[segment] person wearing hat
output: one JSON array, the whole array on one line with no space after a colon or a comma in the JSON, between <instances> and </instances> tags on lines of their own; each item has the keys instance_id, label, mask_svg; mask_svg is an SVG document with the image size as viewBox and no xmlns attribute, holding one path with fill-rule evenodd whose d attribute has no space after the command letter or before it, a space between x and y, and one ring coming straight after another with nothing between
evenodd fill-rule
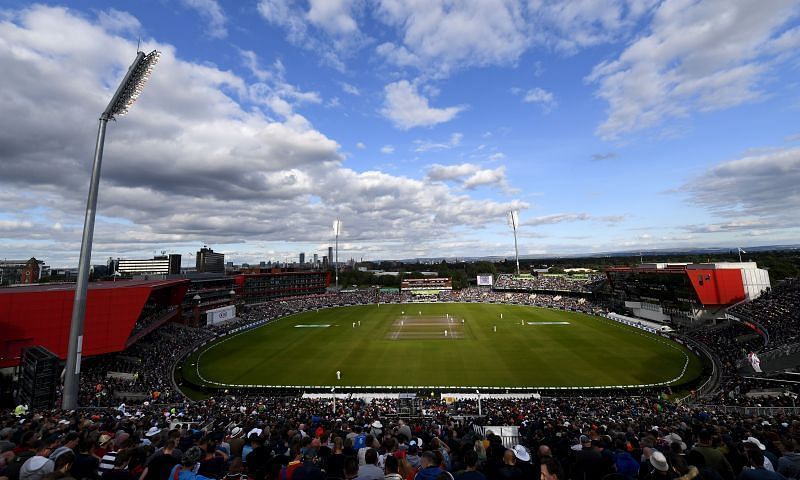
<instances>
[{"instance_id":1,"label":"person wearing hat","mask_svg":"<svg viewBox=\"0 0 800 480\"><path fill-rule=\"evenodd\" d=\"M764 458L763 462L765 470L772 472L776 471L772 462L766 455L766 446L758 439L754 437L750 436L743 441L743 445L745 450L745 454L750 450L757 449L761 451Z\"/></svg>"},{"instance_id":2,"label":"person wearing hat","mask_svg":"<svg viewBox=\"0 0 800 480\"><path fill-rule=\"evenodd\" d=\"M370 426L371 427L370 434L376 438L381 438L382 434L383 425L382 424L379 420L374 420Z\"/></svg>"},{"instance_id":3,"label":"person wearing hat","mask_svg":"<svg viewBox=\"0 0 800 480\"><path fill-rule=\"evenodd\" d=\"M670 466L665 455L662 452L655 450L649 458L650 469L643 479L644 480L666 480L675 479L677 476Z\"/></svg>"},{"instance_id":4,"label":"person wearing hat","mask_svg":"<svg viewBox=\"0 0 800 480\"><path fill-rule=\"evenodd\" d=\"M230 447L230 454L231 458L237 458L242 456L242 451L245 443L244 432L244 428L237 426L231 430L230 434L227 439L227 441Z\"/></svg>"},{"instance_id":5,"label":"person wearing hat","mask_svg":"<svg viewBox=\"0 0 800 480\"><path fill-rule=\"evenodd\" d=\"M530 454L524 446L517 444L512 450L516 460L516 465L522 473L523 478L534 478L535 474L541 472L535 472L532 465Z\"/></svg>"}]
</instances>

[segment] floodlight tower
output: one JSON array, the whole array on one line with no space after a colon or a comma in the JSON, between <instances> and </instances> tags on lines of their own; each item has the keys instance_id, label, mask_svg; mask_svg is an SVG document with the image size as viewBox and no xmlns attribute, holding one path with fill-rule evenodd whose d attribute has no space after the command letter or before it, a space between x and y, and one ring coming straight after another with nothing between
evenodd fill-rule
<instances>
[{"instance_id":1,"label":"floodlight tower","mask_svg":"<svg viewBox=\"0 0 800 480\"><path fill-rule=\"evenodd\" d=\"M78 400L80 376L80 368L87 295L89 270L100 175L106 129L108 121L125 114L138 98L144 86L160 56L160 52L154 50L147 54L139 51L111 100L99 119L95 153L86 208L76 287L74 298L69 341L65 370L62 406L63 410L72 410L78 408Z\"/></svg>"},{"instance_id":2,"label":"floodlight tower","mask_svg":"<svg viewBox=\"0 0 800 480\"><path fill-rule=\"evenodd\" d=\"M516 273L518 277L520 275L520 271L518 250L517 235L517 230L519 223L518 219L519 214L518 210L511 210L508 214L508 221L509 225L512 229L514 234L515 251L516 269Z\"/></svg>"},{"instance_id":3,"label":"floodlight tower","mask_svg":"<svg viewBox=\"0 0 800 480\"><path fill-rule=\"evenodd\" d=\"M342 226L342 221L337 218L333 223L333 227L335 238L335 258L334 262L335 272L335 282L337 291L339 286L338 267L338 239L341 232Z\"/></svg>"}]
</instances>

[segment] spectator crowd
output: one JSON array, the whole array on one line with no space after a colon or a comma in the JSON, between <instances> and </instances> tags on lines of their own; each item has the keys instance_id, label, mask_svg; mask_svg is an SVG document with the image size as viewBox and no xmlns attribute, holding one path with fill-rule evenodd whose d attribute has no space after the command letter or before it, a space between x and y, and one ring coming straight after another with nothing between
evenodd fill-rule
<instances>
[{"instance_id":1,"label":"spectator crowd","mask_svg":"<svg viewBox=\"0 0 800 480\"><path fill-rule=\"evenodd\" d=\"M795 480L800 478L800 421L796 415L757 416L676 405L653 397L583 397L528 399L484 399L482 425L474 417L476 400L445 401L430 399L418 400L424 415L402 420L397 415L400 400L376 399L370 401L343 399L334 406L327 399L225 396L192 403L68 411L0 411L0 480L206 480L314 480L337 479L376 480L639 480ZM501 436L500 425L516 425L518 434Z\"/></svg>"}]
</instances>

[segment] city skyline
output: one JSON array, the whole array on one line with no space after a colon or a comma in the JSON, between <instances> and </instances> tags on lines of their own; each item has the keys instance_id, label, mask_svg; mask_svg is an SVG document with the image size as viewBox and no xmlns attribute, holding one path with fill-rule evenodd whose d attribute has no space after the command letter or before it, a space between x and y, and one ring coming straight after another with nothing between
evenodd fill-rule
<instances>
[{"instance_id":1,"label":"city skyline","mask_svg":"<svg viewBox=\"0 0 800 480\"><path fill-rule=\"evenodd\" d=\"M111 257L144 258L160 250L187 255L206 243L235 263L277 262L301 252L323 254L333 240L330 223L340 217L339 258L398 259L421 257L514 257L514 239L505 219L510 210L519 210L519 256L800 243L800 229L800 84L795 80L800 63L800 4L779 0L770 3L679 0L414 2L410 0L197 2L188 0L35 5L13 0L0 7L0 122L0 257L45 259L53 267L77 266L96 120L137 50L159 49L163 56L134 110L109 126L100 190L92 265Z\"/></svg>"}]
</instances>

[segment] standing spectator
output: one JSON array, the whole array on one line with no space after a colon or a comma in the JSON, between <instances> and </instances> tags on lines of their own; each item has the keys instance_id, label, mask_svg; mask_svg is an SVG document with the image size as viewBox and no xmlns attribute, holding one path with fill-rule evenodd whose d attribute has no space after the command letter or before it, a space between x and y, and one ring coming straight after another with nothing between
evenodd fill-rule
<instances>
[{"instance_id":1,"label":"standing spectator","mask_svg":"<svg viewBox=\"0 0 800 480\"><path fill-rule=\"evenodd\" d=\"M478 455L473 448L472 450L467 450L464 455L464 462L466 467L465 471L455 477L458 480L487 480L484 474L477 470L478 462Z\"/></svg>"},{"instance_id":2,"label":"standing spectator","mask_svg":"<svg viewBox=\"0 0 800 480\"><path fill-rule=\"evenodd\" d=\"M384 480L403 480L403 478L399 472L399 462L395 457L390 455L385 458L384 463Z\"/></svg>"},{"instance_id":3,"label":"standing spectator","mask_svg":"<svg viewBox=\"0 0 800 480\"><path fill-rule=\"evenodd\" d=\"M378 458L377 450L370 448L365 452L365 464L360 466L358 473L357 480L382 480L384 477L384 471L377 466Z\"/></svg>"},{"instance_id":4,"label":"standing spectator","mask_svg":"<svg viewBox=\"0 0 800 480\"><path fill-rule=\"evenodd\" d=\"M749 462L749 467L746 468L738 475L737 480L786 480L785 477L777 473L768 471L764 467L764 456L760 449L749 449L747 455Z\"/></svg>"},{"instance_id":5,"label":"standing spectator","mask_svg":"<svg viewBox=\"0 0 800 480\"><path fill-rule=\"evenodd\" d=\"M698 452L703 456L707 466L717 471L724 480L733 480L734 474L732 467L721 451L712 446L712 435L709 430L705 429L698 434L698 441L693 450Z\"/></svg>"}]
</instances>

